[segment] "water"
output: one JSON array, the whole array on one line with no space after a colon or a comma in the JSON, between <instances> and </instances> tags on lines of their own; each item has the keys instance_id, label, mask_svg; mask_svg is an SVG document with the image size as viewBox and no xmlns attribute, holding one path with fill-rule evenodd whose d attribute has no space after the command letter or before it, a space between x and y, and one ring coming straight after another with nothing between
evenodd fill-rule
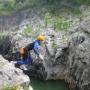
<instances>
[{"instance_id":1,"label":"water","mask_svg":"<svg viewBox=\"0 0 90 90\"><path fill-rule=\"evenodd\" d=\"M31 79L31 85L33 88L33 90L69 90L67 86L64 82L59 80L55 81L56 80L46 81L42 81L34 79Z\"/></svg>"}]
</instances>

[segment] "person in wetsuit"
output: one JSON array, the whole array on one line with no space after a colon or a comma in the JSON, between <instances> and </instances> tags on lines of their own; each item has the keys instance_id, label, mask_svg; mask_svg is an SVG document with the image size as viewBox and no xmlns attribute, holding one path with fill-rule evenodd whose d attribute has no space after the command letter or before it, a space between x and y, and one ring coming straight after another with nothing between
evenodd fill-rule
<instances>
[{"instance_id":1,"label":"person in wetsuit","mask_svg":"<svg viewBox=\"0 0 90 90\"><path fill-rule=\"evenodd\" d=\"M28 63L32 64L33 62L32 55L31 57L30 51L33 50L34 50L35 54L42 60L44 59L42 55L41 55L39 50L41 49L39 49L41 44L44 39L44 36L42 35L38 35L37 40L36 40L33 42L29 44L25 47L21 48L21 61L20 59L17 63L21 65L24 64L28 64Z\"/></svg>"}]
</instances>

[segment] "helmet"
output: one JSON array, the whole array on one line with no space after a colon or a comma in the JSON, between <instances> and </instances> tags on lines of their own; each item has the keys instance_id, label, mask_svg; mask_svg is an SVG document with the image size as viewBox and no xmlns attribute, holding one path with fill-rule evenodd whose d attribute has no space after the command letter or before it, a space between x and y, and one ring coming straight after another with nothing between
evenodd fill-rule
<instances>
[{"instance_id":1,"label":"helmet","mask_svg":"<svg viewBox=\"0 0 90 90\"><path fill-rule=\"evenodd\" d=\"M42 35L38 35L37 40L42 41L44 40L44 36Z\"/></svg>"}]
</instances>

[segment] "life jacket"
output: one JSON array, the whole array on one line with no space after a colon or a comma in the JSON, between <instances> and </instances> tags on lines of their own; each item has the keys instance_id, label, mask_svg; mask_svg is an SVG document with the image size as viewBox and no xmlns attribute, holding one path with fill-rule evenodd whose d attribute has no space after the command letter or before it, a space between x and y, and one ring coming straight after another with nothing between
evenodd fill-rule
<instances>
[{"instance_id":1,"label":"life jacket","mask_svg":"<svg viewBox=\"0 0 90 90\"><path fill-rule=\"evenodd\" d=\"M20 54L23 55L25 53L24 48L26 47L21 47L20 50Z\"/></svg>"},{"instance_id":2,"label":"life jacket","mask_svg":"<svg viewBox=\"0 0 90 90\"><path fill-rule=\"evenodd\" d=\"M34 42L27 45L28 46L22 47L20 49L20 55L24 55L26 52L27 51L32 50L34 47Z\"/></svg>"},{"instance_id":3,"label":"life jacket","mask_svg":"<svg viewBox=\"0 0 90 90\"><path fill-rule=\"evenodd\" d=\"M26 52L34 49L34 45L37 41L34 41L34 42L27 45L28 46L22 47L20 49L20 54L22 55L26 53L28 53ZM40 42L38 42L38 43L39 43Z\"/></svg>"}]
</instances>

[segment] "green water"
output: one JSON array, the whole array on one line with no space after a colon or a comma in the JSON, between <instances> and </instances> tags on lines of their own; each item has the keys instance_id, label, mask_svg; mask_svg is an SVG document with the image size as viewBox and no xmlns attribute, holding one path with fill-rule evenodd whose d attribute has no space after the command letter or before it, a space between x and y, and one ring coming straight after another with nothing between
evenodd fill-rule
<instances>
[{"instance_id":1,"label":"green water","mask_svg":"<svg viewBox=\"0 0 90 90\"><path fill-rule=\"evenodd\" d=\"M47 81L42 81L34 79L31 79L31 85L33 89L34 90L70 90L66 87L68 86L62 81L58 81L60 80L56 81L55 80Z\"/></svg>"}]
</instances>

